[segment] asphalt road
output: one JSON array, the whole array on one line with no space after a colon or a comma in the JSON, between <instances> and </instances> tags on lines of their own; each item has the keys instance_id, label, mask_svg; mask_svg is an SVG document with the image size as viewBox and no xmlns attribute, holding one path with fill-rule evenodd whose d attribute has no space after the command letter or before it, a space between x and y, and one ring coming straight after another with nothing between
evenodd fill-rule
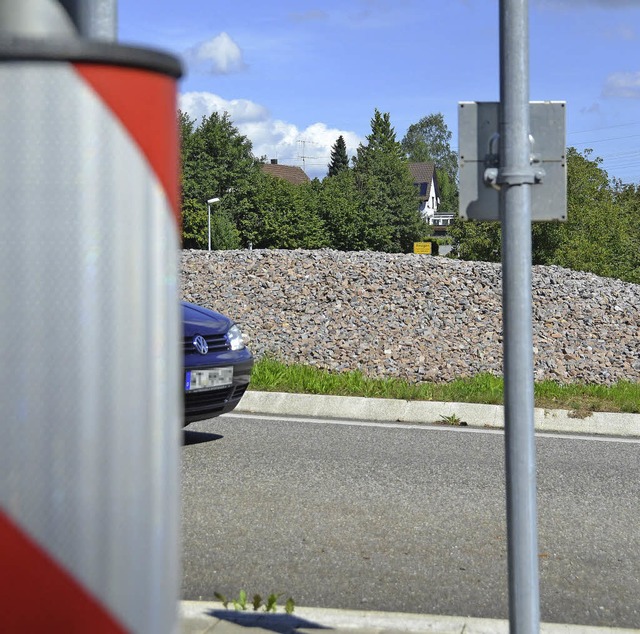
<instances>
[{"instance_id":1,"label":"asphalt road","mask_svg":"<svg viewBox=\"0 0 640 634\"><path fill-rule=\"evenodd\" d=\"M297 605L498 618L508 618L508 607L503 433L461 428L346 424L306 420L286 420L233 416L193 424L186 430L183 451L183 600L213 600L216 591L230 598L243 589L250 595L283 592L282 602L292 595ZM551 622L640 628L640 444L638 440L545 436L537 439L541 619Z\"/></svg>"}]
</instances>

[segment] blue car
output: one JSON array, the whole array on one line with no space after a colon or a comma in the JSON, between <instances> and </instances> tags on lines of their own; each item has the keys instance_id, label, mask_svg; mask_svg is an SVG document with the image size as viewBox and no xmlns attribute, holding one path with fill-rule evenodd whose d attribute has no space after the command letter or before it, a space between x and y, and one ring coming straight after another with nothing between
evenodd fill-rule
<instances>
[{"instance_id":1,"label":"blue car","mask_svg":"<svg viewBox=\"0 0 640 634\"><path fill-rule=\"evenodd\" d=\"M231 319L209 309L182 301L183 325L184 369L184 426L195 421L214 417L232 411L237 405L249 385L251 371L253 364L253 356L246 347L240 330Z\"/></svg>"}]
</instances>

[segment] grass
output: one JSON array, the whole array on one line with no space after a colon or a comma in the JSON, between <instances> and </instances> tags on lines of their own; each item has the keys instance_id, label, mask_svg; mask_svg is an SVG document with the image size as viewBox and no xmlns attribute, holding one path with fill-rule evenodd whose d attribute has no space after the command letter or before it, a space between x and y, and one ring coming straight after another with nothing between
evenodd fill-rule
<instances>
[{"instance_id":1,"label":"grass","mask_svg":"<svg viewBox=\"0 0 640 634\"><path fill-rule=\"evenodd\" d=\"M395 378L377 379L369 378L359 371L333 372L303 365L283 363L272 358L263 358L256 362L252 373L251 386L253 390L268 391L413 400L503 404L503 378L488 374L481 374L471 378L462 378L450 383L415 383ZM640 384L621 381L612 386L574 384L563 385L550 381L535 383L534 390L535 405L540 408L573 410L578 418L595 411L640 413Z\"/></svg>"}]
</instances>

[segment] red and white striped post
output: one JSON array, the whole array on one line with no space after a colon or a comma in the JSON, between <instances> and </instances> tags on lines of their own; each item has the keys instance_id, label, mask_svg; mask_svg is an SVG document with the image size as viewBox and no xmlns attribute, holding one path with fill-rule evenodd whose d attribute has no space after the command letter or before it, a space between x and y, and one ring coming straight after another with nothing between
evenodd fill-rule
<instances>
[{"instance_id":1,"label":"red and white striped post","mask_svg":"<svg viewBox=\"0 0 640 634\"><path fill-rule=\"evenodd\" d=\"M178 278L179 221L176 80L182 72L176 58L156 52L85 39L58 27L51 38L18 26L15 33L0 27L0 632L123 632L158 633L178 631L179 565L179 458L181 425ZM11 3L0 1L0 21Z\"/></svg>"}]
</instances>

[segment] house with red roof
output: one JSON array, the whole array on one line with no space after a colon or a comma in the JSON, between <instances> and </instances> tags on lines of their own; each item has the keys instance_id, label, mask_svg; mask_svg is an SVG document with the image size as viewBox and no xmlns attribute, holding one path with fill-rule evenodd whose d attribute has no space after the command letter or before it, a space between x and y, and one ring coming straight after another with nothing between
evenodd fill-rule
<instances>
[{"instance_id":1,"label":"house with red roof","mask_svg":"<svg viewBox=\"0 0 640 634\"><path fill-rule=\"evenodd\" d=\"M277 178L280 178L297 185L310 182L310 180L306 173L301 168L296 166L280 165L277 159L272 159L270 163L262 164L261 168L263 172Z\"/></svg>"}]
</instances>

